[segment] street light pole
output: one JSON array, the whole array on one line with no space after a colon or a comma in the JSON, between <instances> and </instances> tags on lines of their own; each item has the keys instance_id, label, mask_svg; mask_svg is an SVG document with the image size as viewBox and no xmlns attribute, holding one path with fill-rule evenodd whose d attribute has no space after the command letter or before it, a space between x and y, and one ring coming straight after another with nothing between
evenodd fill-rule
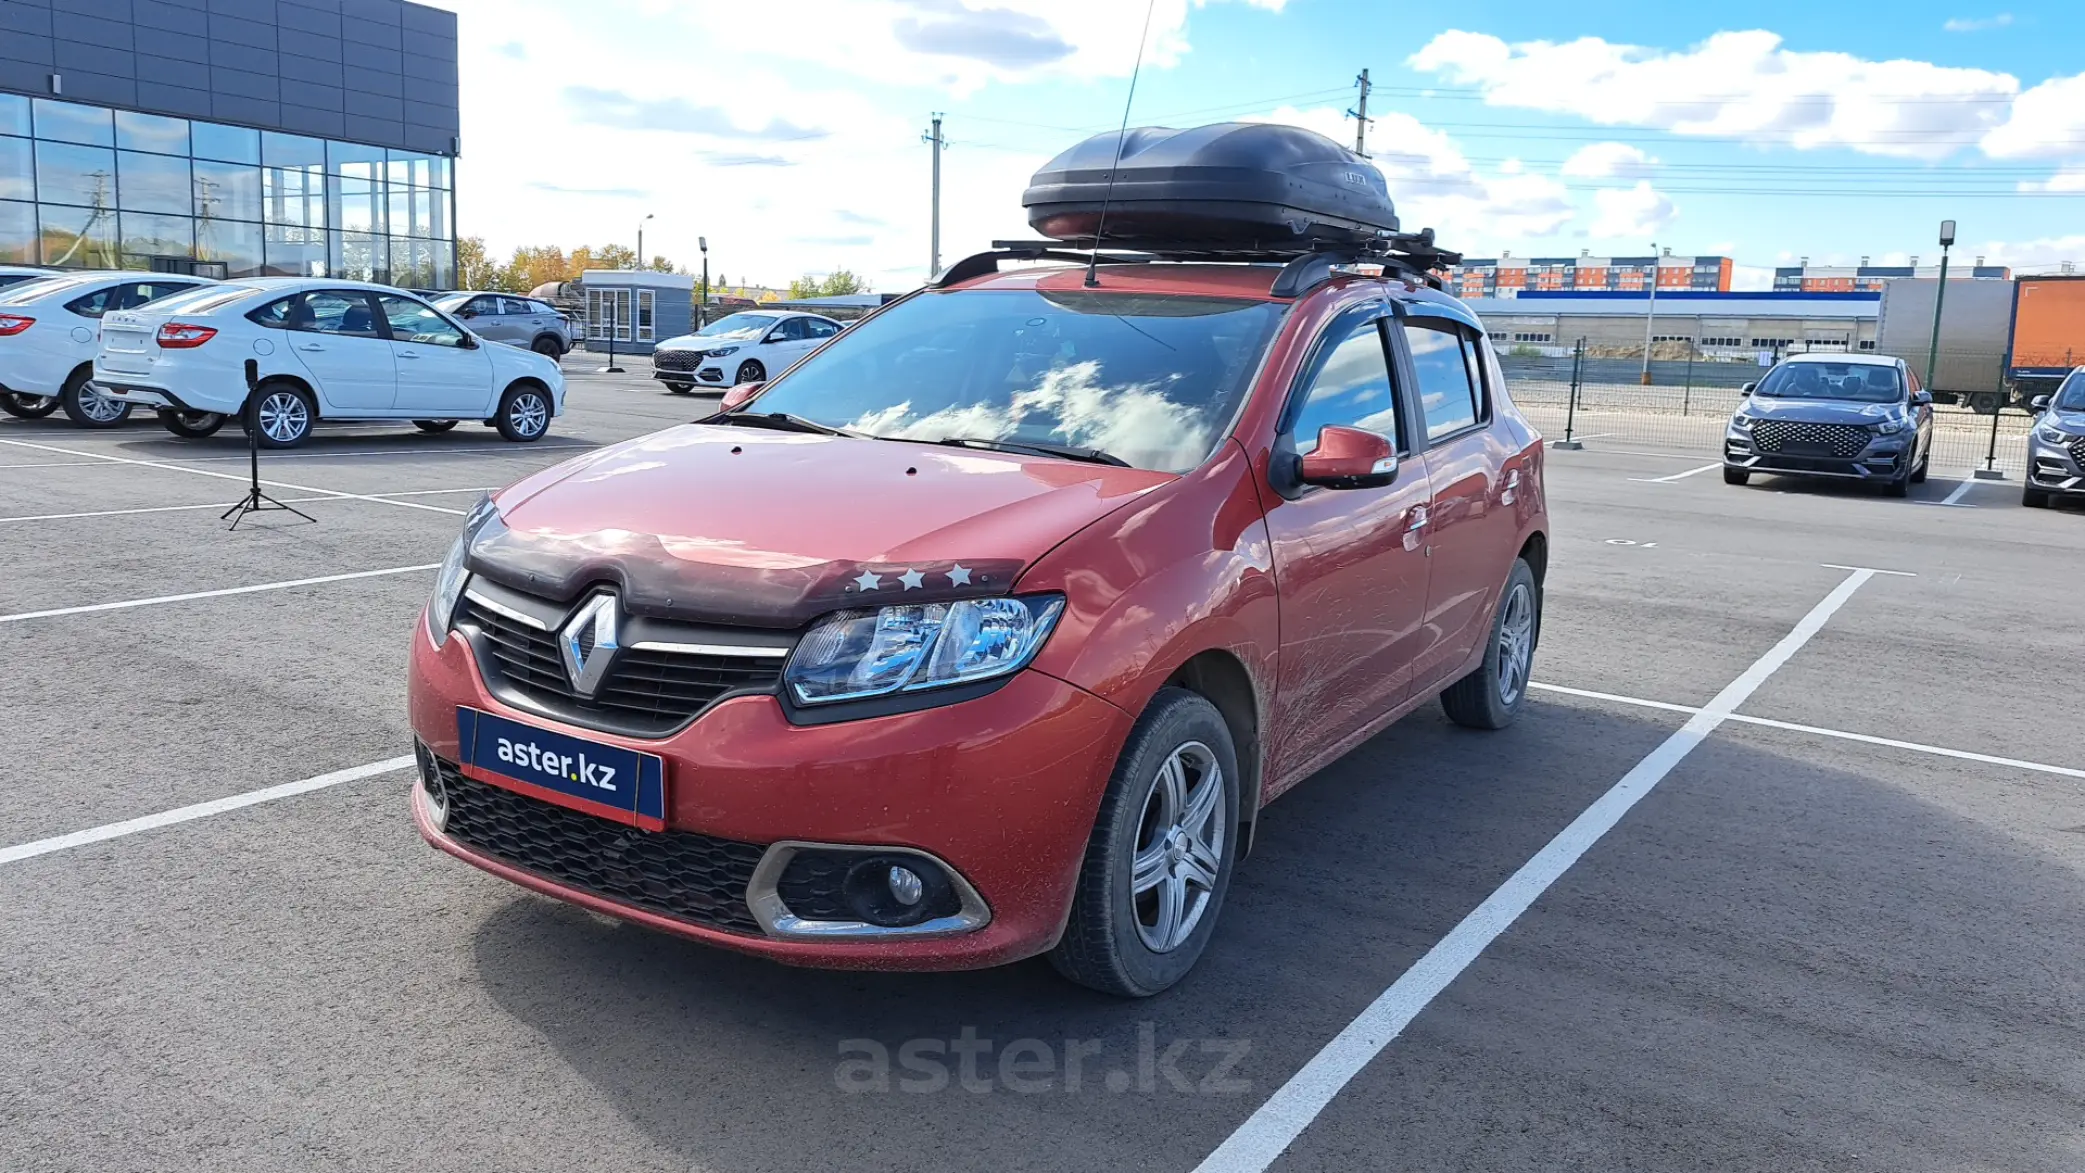
<instances>
[{"instance_id":1,"label":"street light pole","mask_svg":"<svg viewBox=\"0 0 2085 1173\"><path fill-rule=\"evenodd\" d=\"M701 255L701 302L699 328L707 326L707 311L710 291L706 236L698 236L698 245Z\"/></svg>"},{"instance_id":2,"label":"street light pole","mask_svg":"<svg viewBox=\"0 0 2085 1173\"><path fill-rule=\"evenodd\" d=\"M1646 330L1641 378L1641 384L1647 386L1651 384L1650 365L1659 269L1659 247L1655 241L1652 244L1652 254L1649 277L1650 289L1650 298L1646 321Z\"/></svg>"},{"instance_id":3,"label":"street light pole","mask_svg":"<svg viewBox=\"0 0 2085 1173\"><path fill-rule=\"evenodd\" d=\"M647 214L640 222L637 229L637 250L635 263L633 269L642 270L647 267L645 258L643 241L644 235L644 224L654 218L656 214Z\"/></svg>"},{"instance_id":4,"label":"street light pole","mask_svg":"<svg viewBox=\"0 0 2085 1173\"><path fill-rule=\"evenodd\" d=\"M1941 223L1939 242L1944 250L1939 272L1939 284L1936 292L1934 316L1928 363L1925 374L1925 387L1931 392L1937 368L1937 356L1941 331L1942 315L1949 264L1949 251L1956 238L1956 221L1946 220Z\"/></svg>"}]
</instances>

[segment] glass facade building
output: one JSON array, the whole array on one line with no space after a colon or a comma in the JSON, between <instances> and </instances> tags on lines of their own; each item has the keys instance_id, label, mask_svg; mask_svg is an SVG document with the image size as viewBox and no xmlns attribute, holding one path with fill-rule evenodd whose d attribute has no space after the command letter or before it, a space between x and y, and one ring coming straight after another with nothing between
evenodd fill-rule
<instances>
[{"instance_id":1,"label":"glass facade building","mask_svg":"<svg viewBox=\"0 0 2085 1173\"><path fill-rule=\"evenodd\" d=\"M334 276L426 289L455 285L453 161L447 156L0 92L0 262L94 268L177 269L183 261L223 265L225 276Z\"/></svg>"}]
</instances>

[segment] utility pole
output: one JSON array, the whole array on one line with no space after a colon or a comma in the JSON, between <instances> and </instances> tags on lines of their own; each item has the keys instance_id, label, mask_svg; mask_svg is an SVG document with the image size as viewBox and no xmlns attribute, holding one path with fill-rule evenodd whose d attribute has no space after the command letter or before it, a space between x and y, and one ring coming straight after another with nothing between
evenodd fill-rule
<instances>
[{"instance_id":1,"label":"utility pole","mask_svg":"<svg viewBox=\"0 0 2085 1173\"><path fill-rule=\"evenodd\" d=\"M1936 290L1934 321L1924 384L1927 391L1931 391L1937 367L1937 357L1940 341L1942 315L1949 264L1949 251L1956 238L1956 221L1948 220L1941 223L1939 241L1944 251L1939 271L1939 284Z\"/></svg>"},{"instance_id":2,"label":"utility pole","mask_svg":"<svg viewBox=\"0 0 2085 1173\"><path fill-rule=\"evenodd\" d=\"M1355 152L1363 158L1369 158L1366 149L1366 131L1372 120L1367 116L1368 100L1372 87L1369 70L1364 68L1356 79L1359 95L1357 108L1348 110L1346 115L1357 120Z\"/></svg>"},{"instance_id":3,"label":"utility pole","mask_svg":"<svg viewBox=\"0 0 2085 1173\"><path fill-rule=\"evenodd\" d=\"M642 271L648 267L645 259L643 242L645 223L655 218L655 214L647 214L639 223L637 229L637 251L635 263L632 269Z\"/></svg>"},{"instance_id":4,"label":"utility pole","mask_svg":"<svg viewBox=\"0 0 2085 1173\"><path fill-rule=\"evenodd\" d=\"M1652 255L1649 274L1650 298L1646 321L1646 331L1641 379L1641 385L1650 386L1652 379L1650 368L1660 256L1658 244L1654 241L1652 245Z\"/></svg>"},{"instance_id":5,"label":"utility pole","mask_svg":"<svg viewBox=\"0 0 2085 1173\"><path fill-rule=\"evenodd\" d=\"M708 324L708 311L710 292L709 268L706 236L698 236L698 245L701 255L702 274L701 279L701 297L699 315L697 326L698 330Z\"/></svg>"},{"instance_id":6,"label":"utility pole","mask_svg":"<svg viewBox=\"0 0 2085 1173\"><path fill-rule=\"evenodd\" d=\"M941 271L940 223L941 156L947 145L942 132L942 112L935 112L932 117L931 132L922 136L922 141L927 143L933 148L930 246L930 278L938 276Z\"/></svg>"}]
</instances>

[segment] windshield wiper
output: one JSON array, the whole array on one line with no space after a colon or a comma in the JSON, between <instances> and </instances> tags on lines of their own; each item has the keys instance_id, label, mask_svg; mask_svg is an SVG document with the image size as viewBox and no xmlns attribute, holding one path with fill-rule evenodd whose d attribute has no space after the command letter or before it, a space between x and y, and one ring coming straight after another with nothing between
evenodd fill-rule
<instances>
[{"instance_id":1,"label":"windshield wiper","mask_svg":"<svg viewBox=\"0 0 2085 1173\"><path fill-rule=\"evenodd\" d=\"M780 412L761 413L749 412L725 412L712 417L706 423L756 427L776 430L858 438L866 438L863 433L833 427L796 415Z\"/></svg>"},{"instance_id":2,"label":"windshield wiper","mask_svg":"<svg viewBox=\"0 0 2085 1173\"><path fill-rule=\"evenodd\" d=\"M940 445L1008 452L1017 454L1040 455L1120 467L1133 467L1126 461L1100 449L1056 444L1039 441L1014 441L978 438L951 437L932 442Z\"/></svg>"}]
</instances>

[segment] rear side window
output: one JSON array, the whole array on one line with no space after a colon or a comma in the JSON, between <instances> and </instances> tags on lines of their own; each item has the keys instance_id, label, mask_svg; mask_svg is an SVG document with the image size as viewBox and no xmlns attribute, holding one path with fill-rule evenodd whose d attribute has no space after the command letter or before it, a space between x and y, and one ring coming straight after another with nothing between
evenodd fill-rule
<instances>
[{"instance_id":1,"label":"rear side window","mask_svg":"<svg viewBox=\"0 0 2085 1173\"><path fill-rule=\"evenodd\" d=\"M1347 325L1336 341L1320 350L1290 431L1298 454L1315 451L1320 430L1327 426L1351 427L1385 436L1400 449L1395 402L1378 318Z\"/></svg>"},{"instance_id":2,"label":"rear side window","mask_svg":"<svg viewBox=\"0 0 2085 1173\"><path fill-rule=\"evenodd\" d=\"M256 293L252 287L233 285L198 285L188 287L179 292L168 295L154 302L151 307L156 312L209 313Z\"/></svg>"},{"instance_id":3,"label":"rear side window","mask_svg":"<svg viewBox=\"0 0 2085 1173\"><path fill-rule=\"evenodd\" d=\"M250 312L247 316L249 320L262 327L273 329L288 329L291 309L301 295L293 296L276 300Z\"/></svg>"},{"instance_id":4,"label":"rear side window","mask_svg":"<svg viewBox=\"0 0 2085 1173\"><path fill-rule=\"evenodd\" d=\"M1472 364L1474 358L1464 332L1453 324L1407 321L1402 326L1415 372L1429 439L1437 439L1475 425L1478 419L1481 383Z\"/></svg>"},{"instance_id":5,"label":"rear side window","mask_svg":"<svg viewBox=\"0 0 2085 1173\"><path fill-rule=\"evenodd\" d=\"M122 285L108 287L89 293L65 303L65 308L75 314L85 317L98 319L110 311L121 307Z\"/></svg>"},{"instance_id":6,"label":"rear side window","mask_svg":"<svg viewBox=\"0 0 2085 1173\"><path fill-rule=\"evenodd\" d=\"M834 323L827 321L810 319L807 325L809 336L814 339L828 338L836 335L840 328Z\"/></svg>"},{"instance_id":7,"label":"rear side window","mask_svg":"<svg viewBox=\"0 0 2085 1173\"><path fill-rule=\"evenodd\" d=\"M304 294L301 301L291 307L288 320L290 329L353 337L382 337L370 299L360 292L320 290Z\"/></svg>"},{"instance_id":8,"label":"rear side window","mask_svg":"<svg viewBox=\"0 0 2085 1173\"><path fill-rule=\"evenodd\" d=\"M130 284L124 287L125 291L120 308L125 309L137 308L178 293L186 292L196 287L194 282L149 281Z\"/></svg>"}]
</instances>

